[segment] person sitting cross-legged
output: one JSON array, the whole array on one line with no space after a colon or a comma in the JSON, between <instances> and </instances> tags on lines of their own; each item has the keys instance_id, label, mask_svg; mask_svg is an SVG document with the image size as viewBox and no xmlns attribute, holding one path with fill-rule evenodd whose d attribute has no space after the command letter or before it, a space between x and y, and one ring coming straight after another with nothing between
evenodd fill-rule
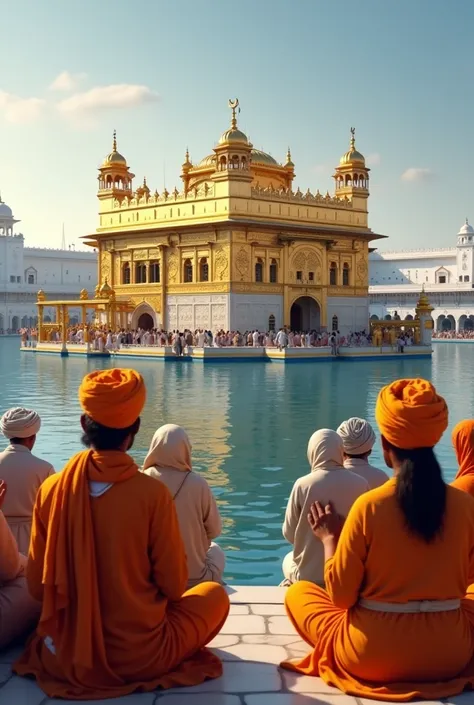
<instances>
[{"instance_id":1,"label":"person sitting cross-legged","mask_svg":"<svg viewBox=\"0 0 474 705\"><path fill-rule=\"evenodd\" d=\"M129 453L140 424L140 414L145 402L145 386L142 377L133 370L112 369L92 372L84 378L79 390L82 415L83 440L88 449L76 454L59 474L48 479L40 488L34 511L28 571L30 593L43 604L37 632L14 668L19 675L33 675L49 697L77 699L98 699L122 696L136 690L147 691L181 685L190 686L221 675L223 666L217 657L203 648L221 630L229 610L229 600L223 587L210 581L185 592L188 577L186 559L172 496L165 485L141 473Z\"/></svg>"}]
</instances>

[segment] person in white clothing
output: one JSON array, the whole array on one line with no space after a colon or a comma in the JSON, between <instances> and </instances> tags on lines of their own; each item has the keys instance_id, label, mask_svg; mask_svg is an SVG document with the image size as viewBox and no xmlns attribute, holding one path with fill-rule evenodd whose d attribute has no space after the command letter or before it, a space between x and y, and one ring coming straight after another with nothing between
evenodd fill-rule
<instances>
[{"instance_id":1,"label":"person in white clothing","mask_svg":"<svg viewBox=\"0 0 474 705\"><path fill-rule=\"evenodd\" d=\"M10 409L0 418L0 431L9 441L9 445L0 454L0 480L6 482L8 490L3 506L3 512L17 543L19 551L28 556L32 520L37 491L46 478L55 473L51 464L33 455L32 451L41 426L41 420L36 411L18 407Z\"/></svg>"},{"instance_id":2,"label":"person in white clothing","mask_svg":"<svg viewBox=\"0 0 474 705\"><path fill-rule=\"evenodd\" d=\"M213 540L221 534L222 522L214 496L204 477L192 471L191 451L192 447L186 431L179 426L168 424L158 429L154 435L142 469L148 475L160 481L168 487L174 499L182 538L184 543L188 565L188 589L204 581L223 582L223 574L225 566L225 553Z\"/></svg>"},{"instance_id":3,"label":"person in white clothing","mask_svg":"<svg viewBox=\"0 0 474 705\"><path fill-rule=\"evenodd\" d=\"M287 333L286 333L285 329L280 329L280 330L277 335L275 341L276 346L281 350L284 348L288 347L288 342L289 342Z\"/></svg>"},{"instance_id":4,"label":"person in white clothing","mask_svg":"<svg viewBox=\"0 0 474 705\"><path fill-rule=\"evenodd\" d=\"M259 345L259 334L258 330L255 330L252 335L253 345L253 347L258 347Z\"/></svg>"},{"instance_id":5,"label":"person in white clothing","mask_svg":"<svg viewBox=\"0 0 474 705\"><path fill-rule=\"evenodd\" d=\"M293 550L285 556L282 567L286 585L302 580L310 581L324 587L324 550L322 542L315 539L308 520L308 514L313 503L317 501L323 506L331 503L338 514L345 518L356 499L370 488L363 478L344 468L343 444L340 437L335 431L323 428L312 435L308 444L307 455L311 470L309 474L299 478L294 484L287 506L283 528L283 534L287 541L293 545Z\"/></svg>"},{"instance_id":6,"label":"person in white clothing","mask_svg":"<svg viewBox=\"0 0 474 705\"><path fill-rule=\"evenodd\" d=\"M387 474L382 470L368 463L368 459L371 453L376 439L374 431L372 427L366 420L356 417L352 417L342 423L337 430L338 435L341 437L344 450L344 467L352 471L366 480L370 489L374 489L384 484L390 479Z\"/></svg>"}]
</instances>

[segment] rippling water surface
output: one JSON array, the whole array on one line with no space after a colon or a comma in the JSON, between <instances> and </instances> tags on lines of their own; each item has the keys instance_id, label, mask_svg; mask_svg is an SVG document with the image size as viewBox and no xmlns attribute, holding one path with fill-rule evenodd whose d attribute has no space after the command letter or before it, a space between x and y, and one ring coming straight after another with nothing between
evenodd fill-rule
<instances>
[{"instance_id":1,"label":"rippling water surface","mask_svg":"<svg viewBox=\"0 0 474 705\"><path fill-rule=\"evenodd\" d=\"M295 478L308 471L306 456L307 441L315 429L323 427L335 428L348 416L359 416L374 420L374 404L379 388L396 377L421 376L431 379L448 401L450 412L450 430L460 419L474 416L474 386L472 382L473 345L446 344L436 346L433 360L409 360L323 363L290 365L251 363L208 364L135 360L128 360L145 378L149 394L141 429L132 453L141 464L154 431L163 423L176 423L186 428L193 443L194 468L205 476L213 488L224 520L224 532L219 541L227 555L227 579L235 583L276 584L281 580L281 560L288 548L280 532L287 499ZM14 405L32 406L42 415L43 425L35 450L59 470L71 455L81 449L77 388L85 372L110 365L106 360L65 358L49 355L20 354L18 338L0 339L0 412ZM437 448L446 478L451 478L456 468L448 431ZM384 467L378 442L372 458Z\"/></svg>"}]
</instances>

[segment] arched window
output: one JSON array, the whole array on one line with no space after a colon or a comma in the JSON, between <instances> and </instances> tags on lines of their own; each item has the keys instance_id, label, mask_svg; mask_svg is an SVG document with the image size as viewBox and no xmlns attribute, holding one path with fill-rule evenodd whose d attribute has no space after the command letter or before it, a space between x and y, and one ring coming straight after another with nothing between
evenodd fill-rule
<instances>
[{"instance_id":1,"label":"arched window","mask_svg":"<svg viewBox=\"0 0 474 705\"><path fill-rule=\"evenodd\" d=\"M338 319L337 315L333 315L332 320L332 331L337 331L338 329Z\"/></svg>"},{"instance_id":2,"label":"arched window","mask_svg":"<svg viewBox=\"0 0 474 705\"><path fill-rule=\"evenodd\" d=\"M343 286L349 286L349 272L350 272L348 263L344 263L343 267L342 278L342 282Z\"/></svg>"},{"instance_id":3,"label":"arched window","mask_svg":"<svg viewBox=\"0 0 474 705\"><path fill-rule=\"evenodd\" d=\"M136 264L135 273L135 283L139 284L144 283L146 283L147 279L146 272L146 264L142 263L138 263Z\"/></svg>"},{"instance_id":4,"label":"arched window","mask_svg":"<svg viewBox=\"0 0 474 705\"><path fill-rule=\"evenodd\" d=\"M208 282L209 280L209 267L208 263L207 258L202 258L200 261L200 265L199 267L200 271L200 275L199 277L200 281L204 282Z\"/></svg>"},{"instance_id":5,"label":"arched window","mask_svg":"<svg viewBox=\"0 0 474 705\"><path fill-rule=\"evenodd\" d=\"M271 331L275 331L276 320L274 315L272 313L269 317L268 324L268 330Z\"/></svg>"},{"instance_id":6,"label":"arched window","mask_svg":"<svg viewBox=\"0 0 474 705\"><path fill-rule=\"evenodd\" d=\"M374 320L375 321L379 320L379 317L375 314L374 314L370 316L370 320Z\"/></svg>"},{"instance_id":7,"label":"arched window","mask_svg":"<svg viewBox=\"0 0 474 705\"><path fill-rule=\"evenodd\" d=\"M237 155L233 155L231 164L231 168L234 169L239 169L239 158Z\"/></svg>"},{"instance_id":8,"label":"arched window","mask_svg":"<svg viewBox=\"0 0 474 705\"><path fill-rule=\"evenodd\" d=\"M150 283L159 283L160 281L160 262L158 261L151 261L149 267L149 279Z\"/></svg>"},{"instance_id":9,"label":"arched window","mask_svg":"<svg viewBox=\"0 0 474 705\"><path fill-rule=\"evenodd\" d=\"M130 284L131 280L130 264L127 262L125 262L122 267L122 284Z\"/></svg>"},{"instance_id":10,"label":"arched window","mask_svg":"<svg viewBox=\"0 0 474 705\"><path fill-rule=\"evenodd\" d=\"M193 281L193 268L192 263L190 259L186 259L184 263L184 282L187 283L192 283Z\"/></svg>"},{"instance_id":11,"label":"arched window","mask_svg":"<svg viewBox=\"0 0 474 705\"><path fill-rule=\"evenodd\" d=\"M392 320L392 316L390 314L386 314L383 319L388 321Z\"/></svg>"},{"instance_id":12,"label":"arched window","mask_svg":"<svg viewBox=\"0 0 474 705\"><path fill-rule=\"evenodd\" d=\"M329 280L329 284L333 286L337 285L337 265L335 262L331 262L330 266L330 270L329 275L330 273Z\"/></svg>"},{"instance_id":13,"label":"arched window","mask_svg":"<svg viewBox=\"0 0 474 705\"><path fill-rule=\"evenodd\" d=\"M263 263L261 259L259 258L256 263L255 266L255 281L258 282L263 282Z\"/></svg>"},{"instance_id":14,"label":"arched window","mask_svg":"<svg viewBox=\"0 0 474 705\"><path fill-rule=\"evenodd\" d=\"M222 156L220 160L220 170L222 171L227 169L227 161L225 156Z\"/></svg>"},{"instance_id":15,"label":"arched window","mask_svg":"<svg viewBox=\"0 0 474 705\"><path fill-rule=\"evenodd\" d=\"M269 270L269 279L271 283L277 283L277 263L275 259L272 259L271 262Z\"/></svg>"}]
</instances>

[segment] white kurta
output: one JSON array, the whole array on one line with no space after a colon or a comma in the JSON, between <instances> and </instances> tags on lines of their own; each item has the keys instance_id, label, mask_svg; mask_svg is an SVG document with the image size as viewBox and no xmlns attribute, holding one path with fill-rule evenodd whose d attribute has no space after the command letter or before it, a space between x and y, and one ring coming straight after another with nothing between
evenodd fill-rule
<instances>
[{"instance_id":1,"label":"white kurta","mask_svg":"<svg viewBox=\"0 0 474 705\"><path fill-rule=\"evenodd\" d=\"M32 517L37 491L46 478L55 473L51 464L35 456L24 445L10 444L0 455L0 479L5 481L7 485L7 491L3 506L3 512L17 542L20 552L28 556Z\"/></svg>"}]
</instances>

